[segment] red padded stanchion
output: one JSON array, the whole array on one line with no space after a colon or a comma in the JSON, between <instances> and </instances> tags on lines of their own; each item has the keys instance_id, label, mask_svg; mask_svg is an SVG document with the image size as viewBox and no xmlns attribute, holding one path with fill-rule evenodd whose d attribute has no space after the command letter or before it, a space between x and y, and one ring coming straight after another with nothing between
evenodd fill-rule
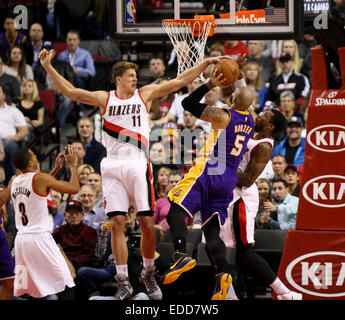
<instances>
[{"instance_id":1,"label":"red padded stanchion","mask_svg":"<svg viewBox=\"0 0 345 320\"><path fill-rule=\"evenodd\" d=\"M312 90L308 110L307 133L304 164L299 204L296 223L296 230L289 230L279 268L278 275L287 285L290 289L302 293L304 299L345 299L345 147L345 48L340 48L338 52L343 83L339 90L328 89L325 53L321 46L317 46L312 49Z\"/></svg>"}]
</instances>

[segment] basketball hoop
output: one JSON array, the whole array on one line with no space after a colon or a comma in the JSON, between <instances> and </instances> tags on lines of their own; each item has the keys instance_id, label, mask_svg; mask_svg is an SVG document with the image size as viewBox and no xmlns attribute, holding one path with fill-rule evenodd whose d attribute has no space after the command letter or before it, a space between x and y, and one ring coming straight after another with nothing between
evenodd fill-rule
<instances>
[{"instance_id":1,"label":"basketball hoop","mask_svg":"<svg viewBox=\"0 0 345 320\"><path fill-rule=\"evenodd\" d=\"M178 76L184 71L202 62L204 58L204 51L206 43L208 37L213 35L215 23L215 19L213 15L209 16L197 16L193 19L163 19L162 24L170 39L173 44L178 60ZM200 77L203 80L202 74Z\"/></svg>"}]
</instances>

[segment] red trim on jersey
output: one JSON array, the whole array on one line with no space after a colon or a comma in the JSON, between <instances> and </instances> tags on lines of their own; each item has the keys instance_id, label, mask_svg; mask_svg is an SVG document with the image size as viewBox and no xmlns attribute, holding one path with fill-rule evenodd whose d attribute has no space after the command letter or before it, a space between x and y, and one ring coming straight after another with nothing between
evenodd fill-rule
<instances>
[{"instance_id":1,"label":"red trim on jersey","mask_svg":"<svg viewBox=\"0 0 345 320\"><path fill-rule=\"evenodd\" d=\"M148 164L149 172L149 185L151 192L150 191L151 197L151 207L152 209L150 210L154 211L155 209L155 205L154 188L152 182L153 176L151 168L151 163L150 159Z\"/></svg>"},{"instance_id":2,"label":"red trim on jersey","mask_svg":"<svg viewBox=\"0 0 345 320\"><path fill-rule=\"evenodd\" d=\"M271 145L271 146L273 150L273 145L271 144L267 141L262 141L257 144L255 146L251 151L250 154L251 157L252 155L252 153L258 145L265 143L267 143ZM272 138L268 138L266 139L271 139L274 140Z\"/></svg>"},{"instance_id":3,"label":"red trim on jersey","mask_svg":"<svg viewBox=\"0 0 345 320\"><path fill-rule=\"evenodd\" d=\"M245 204L242 198L239 199L238 211L238 215L240 227L240 230L241 240L243 244L247 244L249 243L248 241L246 228L247 226L246 211Z\"/></svg>"},{"instance_id":4,"label":"red trim on jersey","mask_svg":"<svg viewBox=\"0 0 345 320\"><path fill-rule=\"evenodd\" d=\"M111 91L109 91L108 94L108 96L104 111L102 114L102 117L104 115L107 109L108 104L110 97Z\"/></svg>"},{"instance_id":5,"label":"red trim on jersey","mask_svg":"<svg viewBox=\"0 0 345 320\"><path fill-rule=\"evenodd\" d=\"M108 122L105 118L103 124L107 129L119 134L124 135L137 140L144 144L146 147L147 149L149 144L147 139L142 135L141 134L122 127L116 125L110 122Z\"/></svg>"},{"instance_id":6,"label":"red trim on jersey","mask_svg":"<svg viewBox=\"0 0 345 320\"><path fill-rule=\"evenodd\" d=\"M139 88L138 91L139 96L144 104L148 113L149 113L148 107L147 106L145 102L144 101L144 100L141 95Z\"/></svg>"},{"instance_id":7,"label":"red trim on jersey","mask_svg":"<svg viewBox=\"0 0 345 320\"><path fill-rule=\"evenodd\" d=\"M118 97L117 92L116 94L116 90L114 90L114 93L116 97L117 98L121 100L126 100L132 98L134 94L134 93L133 91L132 95L127 98L122 98Z\"/></svg>"},{"instance_id":8,"label":"red trim on jersey","mask_svg":"<svg viewBox=\"0 0 345 320\"><path fill-rule=\"evenodd\" d=\"M36 177L38 173L34 174L34 175L32 179L32 188L35 194L39 196L44 197L48 196L49 192L49 188L48 187L47 193L46 195L42 195L37 192L34 187L34 183L35 177Z\"/></svg>"},{"instance_id":9,"label":"red trim on jersey","mask_svg":"<svg viewBox=\"0 0 345 320\"><path fill-rule=\"evenodd\" d=\"M52 200L47 199L47 204L49 207L53 207L53 203Z\"/></svg>"}]
</instances>

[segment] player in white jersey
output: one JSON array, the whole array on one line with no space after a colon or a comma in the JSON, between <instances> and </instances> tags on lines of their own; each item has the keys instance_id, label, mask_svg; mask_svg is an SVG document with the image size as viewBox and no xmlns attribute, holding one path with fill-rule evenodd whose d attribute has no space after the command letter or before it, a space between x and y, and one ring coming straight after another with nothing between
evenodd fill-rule
<instances>
[{"instance_id":1,"label":"player in white jersey","mask_svg":"<svg viewBox=\"0 0 345 320\"><path fill-rule=\"evenodd\" d=\"M111 92L101 91L92 92L75 87L60 75L56 71L51 65L51 60L55 53L54 50L48 51L44 49L39 54L41 64L52 78L58 89L70 99L86 104L99 107L100 111L103 116L103 141L107 150L107 156L101 163L102 182L104 193L105 209L111 223L111 240L117 272L116 279L119 285L115 298L121 300L129 299L134 291L129 283L127 262L128 252L124 235L125 227L125 214L130 203L136 208L142 231L141 250L143 258L143 269L141 276L151 300L162 300L162 293L154 278L154 255L156 247L156 240L153 217L154 205L151 166L148 160L149 124L149 112L153 100L180 89L191 82L211 64L215 64L222 57L208 58L198 65L184 72L176 78L160 84L149 84L137 90L137 74L138 66L134 63L123 61L117 63L113 66L111 74L117 90Z\"/></svg>"},{"instance_id":2,"label":"player in white jersey","mask_svg":"<svg viewBox=\"0 0 345 320\"><path fill-rule=\"evenodd\" d=\"M248 143L246 152L242 159L237 172L238 180L238 184L234 190L234 197L229 206L227 219L221 230L220 235L227 247L236 247L236 256L237 262L241 268L248 271L276 292L278 299L283 300L301 300L302 295L288 289L275 274L266 261L253 250L254 240L255 217L259 206L259 201L258 190L255 182L265 168L271 157L273 151L274 143L272 136L279 133L285 126L285 117L276 109L272 109L262 113L256 117L255 124L255 136ZM236 295L231 284L228 293L228 299L237 299Z\"/></svg>"},{"instance_id":3,"label":"player in white jersey","mask_svg":"<svg viewBox=\"0 0 345 320\"><path fill-rule=\"evenodd\" d=\"M21 174L14 178L11 188L11 195L15 212L15 220L18 231L15 243L15 270L14 295L19 296L26 294L36 298L41 298L46 296L64 291L67 286L71 288L75 285L65 259L53 238L51 232L53 225L53 218L49 208L52 208L52 201L50 189L63 193L76 194L79 189L79 184L77 172L77 158L74 151L70 145L68 147L68 155L63 155L71 171L71 177L69 182L57 180L51 175L39 172L37 158L31 150L26 148L19 149L14 155L13 160L16 168L20 170Z\"/></svg>"}]
</instances>

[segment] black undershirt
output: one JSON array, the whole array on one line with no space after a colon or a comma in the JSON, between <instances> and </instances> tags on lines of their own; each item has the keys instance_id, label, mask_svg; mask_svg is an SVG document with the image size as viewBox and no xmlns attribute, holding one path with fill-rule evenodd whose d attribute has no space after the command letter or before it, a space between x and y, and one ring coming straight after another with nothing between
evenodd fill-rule
<instances>
[{"instance_id":1,"label":"black undershirt","mask_svg":"<svg viewBox=\"0 0 345 320\"><path fill-rule=\"evenodd\" d=\"M296 146L292 147L287 142L286 149L286 155L285 155L287 163L289 164L293 164L294 163L294 159L297 151L300 145L300 144Z\"/></svg>"}]
</instances>

